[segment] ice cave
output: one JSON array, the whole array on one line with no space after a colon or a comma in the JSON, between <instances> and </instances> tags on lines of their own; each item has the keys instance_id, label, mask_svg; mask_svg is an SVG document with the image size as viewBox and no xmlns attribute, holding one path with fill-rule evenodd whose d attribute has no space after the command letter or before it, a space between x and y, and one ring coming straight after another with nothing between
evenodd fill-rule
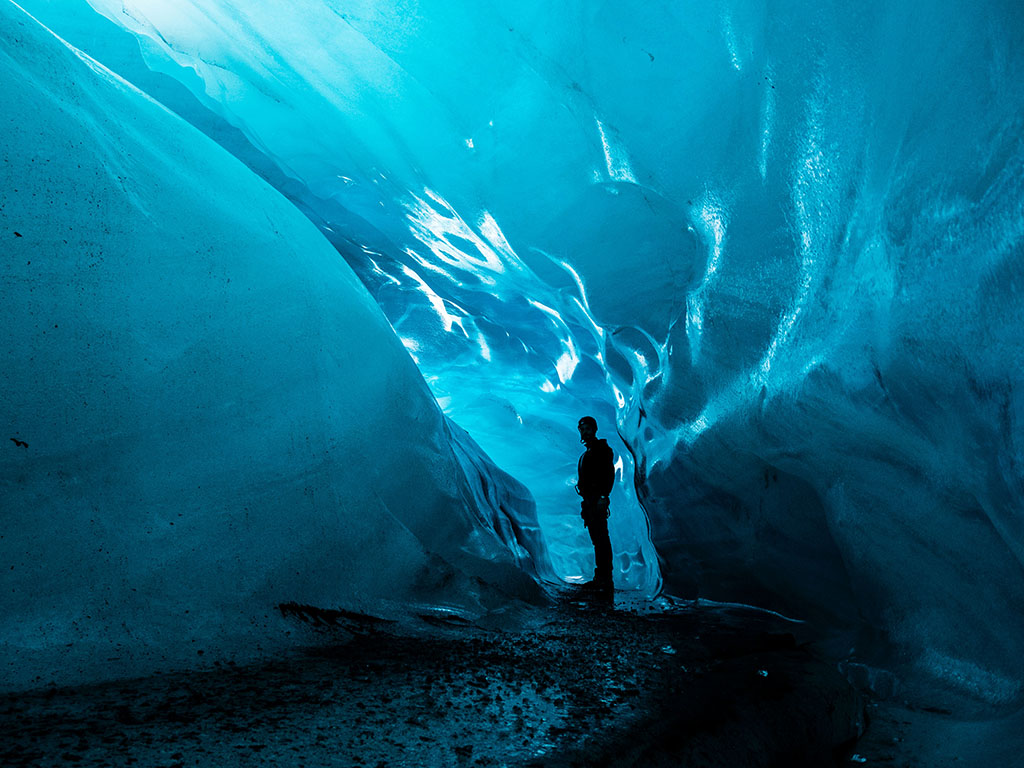
<instances>
[{"instance_id":1,"label":"ice cave","mask_svg":"<svg viewBox=\"0 0 1024 768\"><path fill-rule=\"evenodd\" d=\"M1024 708L1024 5L1012 0L898 0L892 3L583 1L307 0L289 4L204 0L0 0L1 409L7 428L0 454L0 692L8 695L271 657L309 641L277 607L286 603L399 622L415 614L449 626L517 627L553 594L589 578L594 556L576 499L577 418L593 414L617 457L609 523L616 588L636 605L747 606L818 630L834 667L869 695L939 717L962 766L1013 765ZM922 737L921 766L953 758Z\"/></svg>"}]
</instances>

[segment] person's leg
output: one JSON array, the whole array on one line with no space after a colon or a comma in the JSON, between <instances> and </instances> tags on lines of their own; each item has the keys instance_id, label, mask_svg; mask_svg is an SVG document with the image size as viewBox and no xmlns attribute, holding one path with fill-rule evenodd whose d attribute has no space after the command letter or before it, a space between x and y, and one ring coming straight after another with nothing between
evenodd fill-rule
<instances>
[{"instance_id":1,"label":"person's leg","mask_svg":"<svg viewBox=\"0 0 1024 768\"><path fill-rule=\"evenodd\" d=\"M588 519L587 527L595 552L595 581L612 584L612 552L606 518L602 515L595 515L596 519Z\"/></svg>"}]
</instances>

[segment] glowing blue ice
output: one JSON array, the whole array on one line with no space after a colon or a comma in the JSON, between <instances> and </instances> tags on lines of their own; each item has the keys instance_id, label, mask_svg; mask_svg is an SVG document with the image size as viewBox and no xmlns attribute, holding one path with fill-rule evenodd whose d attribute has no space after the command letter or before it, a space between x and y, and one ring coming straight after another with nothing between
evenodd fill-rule
<instances>
[{"instance_id":1,"label":"glowing blue ice","mask_svg":"<svg viewBox=\"0 0 1024 768\"><path fill-rule=\"evenodd\" d=\"M417 363L443 410L530 493L503 478L508 493L532 496L556 574L576 578L590 570L589 546L574 509L575 419L595 414L622 460L611 522L620 585L715 598L745 600L862 632L914 668L998 705L1019 700L1024 656L1024 437L1024 314L1024 142L1020 116L1024 97L1024 10L1019 2L944 0L877 5L725 0L704 4L501 1L476 5L433 0L413 4L305 2L291 15L259 3L90 0L93 7L138 37L146 63L190 89L191 100L166 87L178 110L263 174L315 223L359 276ZM57 28L88 12L82 1L64 0L63 15L39 0ZM467 477L475 473L471 451L461 455Z\"/></svg>"}]
</instances>

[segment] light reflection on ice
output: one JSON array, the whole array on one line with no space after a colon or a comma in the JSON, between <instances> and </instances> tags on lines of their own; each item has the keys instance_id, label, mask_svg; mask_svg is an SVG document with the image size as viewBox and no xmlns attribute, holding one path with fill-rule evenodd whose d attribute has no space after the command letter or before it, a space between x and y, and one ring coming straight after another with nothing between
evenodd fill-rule
<instances>
[{"instance_id":1,"label":"light reflection on ice","mask_svg":"<svg viewBox=\"0 0 1024 768\"><path fill-rule=\"evenodd\" d=\"M561 315L555 310L533 299L528 299L528 303L554 318L561 323L562 319Z\"/></svg>"},{"instance_id":2,"label":"light reflection on ice","mask_svg":"<svg viewBox=\"0 0 1024 768\"><path fill-rule=\"evenodd\" d=\"M696 365L699 360L704 327L704 308L706 297L712 282L720 267L728 224L728 211L720 197L709 189L704 195L698 216L704 239L710 243L710 252L704 276L699 287L687 296L686 332L690 344L691 364Z\"/></svg>"},{"instance_id":3,"label":"light reflection on ice","mask_svg":"<svg viewBox=\"0 0 1024 768\"><path fill-rule=\"evenodd\" d=\"M595 117L595 121L599 132L603 150L609 179L618 182L638 183L630 164L625 148L619 145L610 138L601 120Z\"/></svg>"},{"instance_id":4,"label":"light reflection on ice","mask_svg":"<svg viewBox=\"0 0 1024 768\"><path fill-rule=\"evenodd\" d=\"M451 205L435 191L428 188L423 193L438 206L440 210L426 200L414 194L404 203L411 231L414 237L422 243L439 259L447 264L477 273L482 269L498 273L504 272L505 267L501 259L491 246L467 224ZM474 246L476 253L469 253L451 242L450 237L455 237ZM483 280L487 275L480 275Z\"/></svg>"},{"instance_id":5,"label":"light reflection on ice","mask_svg":"<svg viewBox=\"0 0 1024 768\"><path fill-rule=\"evenodd\" d=\"M576 351L575 346L571 337L562 341L565 351L558 359L555 364L556 369L559 379L563 384L568 382L579 364L579 357Z\"/></svg>"},{"instance_id":6,"label":"light reflection on ice","mask_svg":"<svg viewBox=\"0 0 1024 768\"><path fill-rule=\"evenodd\" d=\"M488 361L492 360L491 351L483 333L479 333L477 337L481 352L480 353L482 358Z\"/></svg>"},{"instance_id":7,"label":"light reflection on ice","mask_svg":"<svg viewBox=\"0 0 1024 768\"><path fill-rule=\"evenodd\" d=\"M796 163L793 191L793 204L797 219L796 224L800 234L800 252L801 262L797 293L789 310L783 315L759 365L758 384L766 382L778 350L788 341L807 302L815 276L816 248L823 247L815 241L824 241L830 224L823 200L828 200L827 187L829 171L828 161L822 148L824 137L823 132L824 106L821 95L816 95L809 103L802 161ZM819 82L819 92L824 86Z\"/></svg>"},{"instance_id":8,"label":"light reflection on ice","mask_svg":"<svg viewBox=\"0 0 1024 768\"><path fill-rule=\"evenodd\" d=\"M434 292L426 282L409 267L403 265L402 272L414 280L419 287L420 292L426 296L431 306L442 321L445 331L449 333L456 324L463 333L467 335L461 318L448 312L443 299Z\"/></svg>"},{"instance_id":9,"label":"light reflection on ice","mask_svg":"<svg viewBox=\"0 0 1024 768\"><path fill-rule=\"evenodd\" d=\"M478 228L480 232L505 260L508 266L520 266L519 260L494 217L489 211L483 211L478 221Z\"/></svg>"},{"instance_id":10,"label":"light reflection on ice","mask_svg":"<svg viewBox=\"0 0 1024 768\"><path fill-rule=\"evenodd\" d=\"M767 177L767 164L768 154L771 143L775 120L776 104L774 81L774 74L770 64L766 69L764 92L760 117L761 144L758 159L758 170L763 183Z\"/></svg>"},{"instance_id":11,"label":"light reflection on ice","mask_svg":"<svg viewBox=\"0 0 1024 768\"><path fill-rule=\"evenodd\" d=\"M723 31L731 62L734 69L738 72L742 70L742 62L740 57L732 16L727 9L723 14L722 25L723 23Z\"/></svg>"},{"instance_id":12,"label":"light reflection on ice","mask_svg":"<svg viewBox=\"0 0 1024 768\"><path fill-rule=\"evenodd\" d=\"M626 400L621 390L613 385L612 385L617 404L620 409L625 407L626 403Z\"/></svg>"}]
</instances>

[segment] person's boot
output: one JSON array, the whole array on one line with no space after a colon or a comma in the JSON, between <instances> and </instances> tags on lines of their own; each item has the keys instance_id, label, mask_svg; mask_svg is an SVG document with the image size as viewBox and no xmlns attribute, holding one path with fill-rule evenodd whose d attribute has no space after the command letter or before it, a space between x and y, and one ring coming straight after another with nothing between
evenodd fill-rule
<instances>
[{"instance_id":1,"label":"person's boot","mask_svg":"<svg viewBox=\"0 0 1024 768\"><path fill-rule=\"evenodd\" d=\"M613 578L609 575L602 575L596 574L593 579L583 584L581 588L591 591L612 592L614 589Z\"/></svg>"}]
</instances>

